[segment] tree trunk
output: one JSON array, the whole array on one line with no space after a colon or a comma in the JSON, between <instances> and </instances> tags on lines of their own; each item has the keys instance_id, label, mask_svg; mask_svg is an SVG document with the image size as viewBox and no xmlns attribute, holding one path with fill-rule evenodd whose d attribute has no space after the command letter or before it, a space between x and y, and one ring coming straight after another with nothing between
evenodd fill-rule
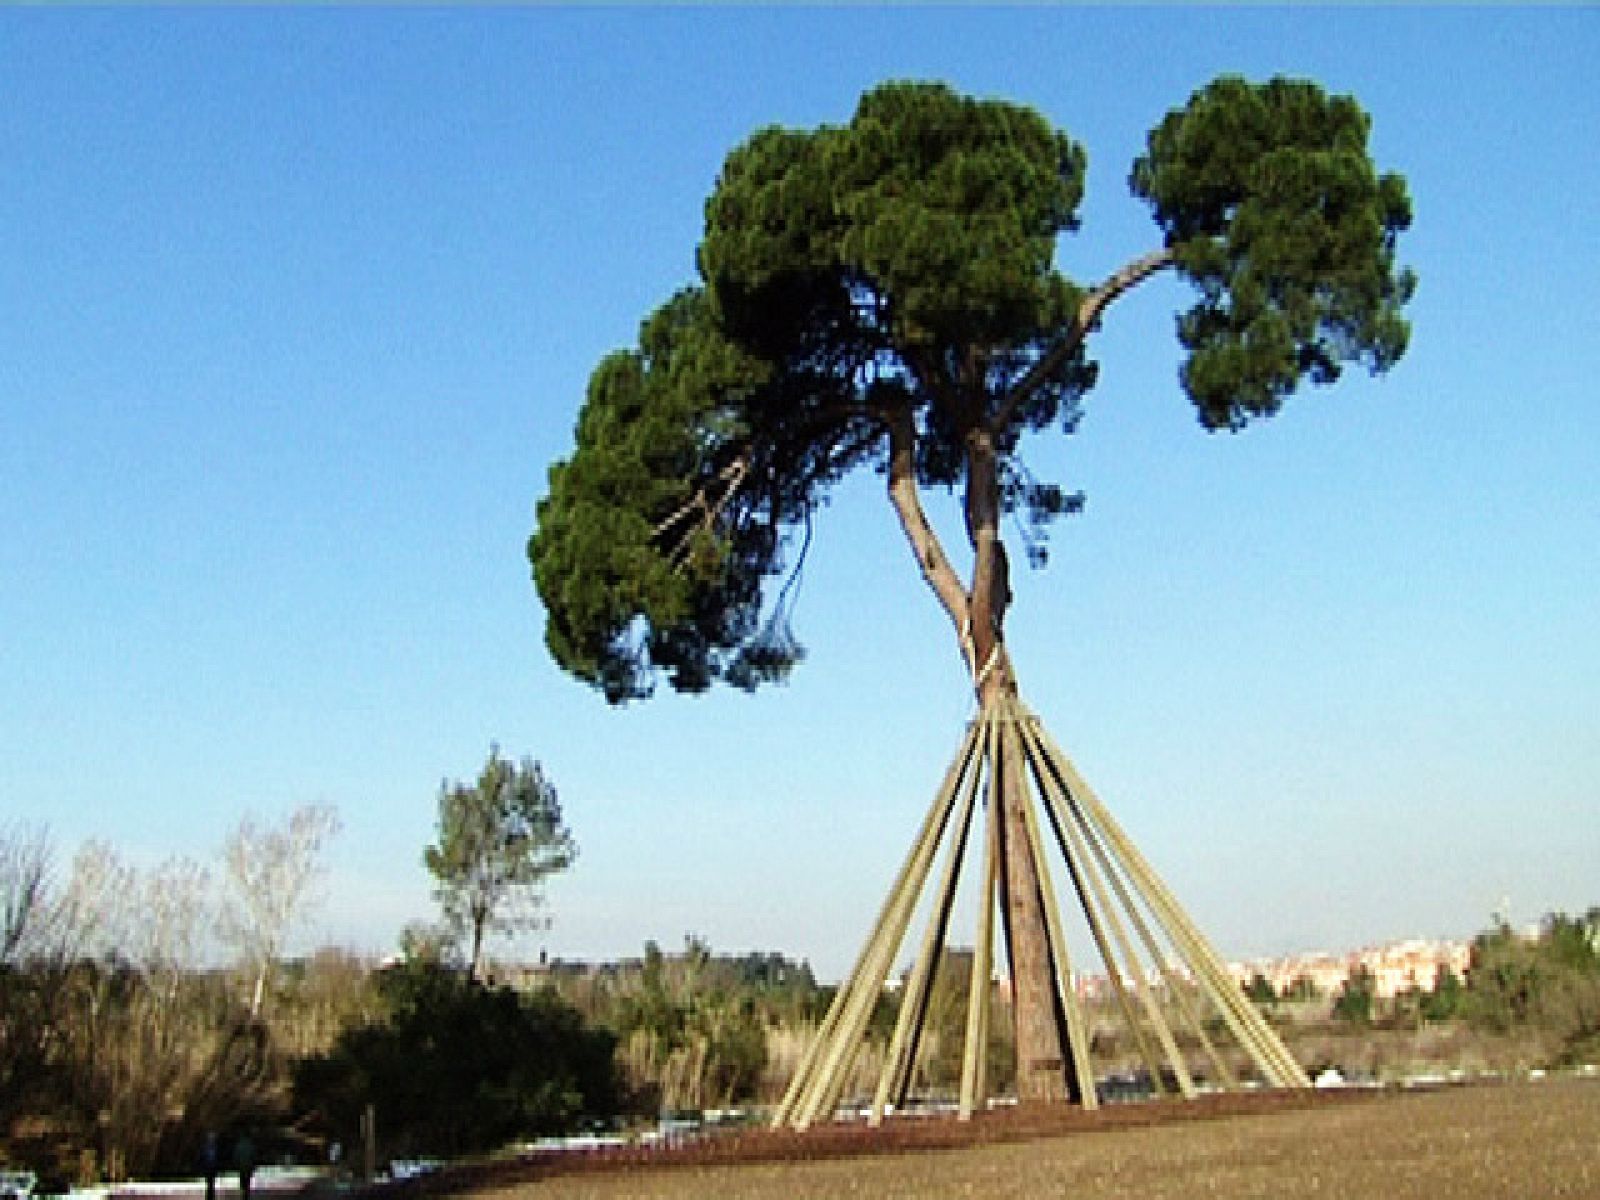
<instances>
[{"instance_id":1,"label":"tree trunk","mask_svg":"<svg viewBox=\"0 0 1600 1200\"><path fill-rule=\"evenodd\" d=\"M1065 1021L1056 989L1057 966L1051 950L1039 872L1028 830L1025 806L1030 802L1023 763L1016 752L1018 742L1002 739L998 761L990 767L999 773L1000 787L1002 919L1005 932L1015 1028L1017 1094L1022 1103L1058 1101L1067 1097ZM980 690L980 702L989 696L1015 691L1015 680L1007 661L1003 670L993 671Z\"/></svg>"},{"instance_id":2,"label":"tree trunk","mask_svg":"<svg viewBox=\"0 0 1600 1200\"><path fill-rule=\"evenodd\" d=\"M468 978L470 982L481 982L480 975L483 943L489 914L485 909L474 908L471 917L471 940Z\"/></svg>"},{"instance_id":3,"label":"tree trunk","mask_svg":"<svg viewBox=\"0 0 1600 1200\"><path fill-rule=\"evenodd\" d=\"M1026 805L1030 802L1023 762L1018 758L1016 739L1001 739L999 759L991 768L999 773L1000 789L1002 912L1012 986L1018 1095L1021 1102L1062 1100L1067 1094L1065 1021L1055 987L1057 973L1048 936L1039 870L1028 831ZM1010 598L1007 557L999 535L1000 506L997 462L992 440L984 433L969 437L966 522L975 557L970 603L971 660L979 706L1017 692L1016 678L1003 639L1004 618Z\"/></svg>"},{"instance_id":4,"label":"tree trunk","mask_svg":"<svg viewBox=\"0 0 1600 1200\"><path fill-rule=\"evenodd\" d=\"M970 586L963 586L922 509L916 466L916 425L910 404L881 414L889 441L888 495L924 579L952 621L981 706L1018 689L1004 641L1004 620L1011 597L1007 556L998 531L1002 514L998 436L1016 432L1016 419L1029 399L1056 376L1117 298L1174 263L1174 251L1166 246L1132 261L1082 297L1074 317L1055 344L1001 396L987 393L982 353L972 348L954 370L931 353L906 360L953 428L965 430L965 527L974 556ZM1002 739L998 762L1002 912L1012 986L1016 1033L1018 1095L1022 1102L1079 1099L1093 1081L1076 1079L1069 1066L1067 1024L1056 986L1058 969L1051 949L1040 870L1028 832L1026 806L1032 802L1017 739Z\"/></svg>"},{"instance_id":5,"label":"tree trunk","mask_svg":"<svg viewBox=\"0 0 1600 1200\"><path fill-rule=\"evenodd\" d=\"M1004 618L1010 598L1007 557L999 535L1000 505L999 468L993 436L979 426L967 436L966 529L974 557L970 589L962 586L921 508L914 470L914 433L909 413L900 413L890 423L889 496L924 578L954 623L980 706L998 697L1016 694L1016 678L1003 639ZM1066 1026L1056 988L1057 967L1050 946L1039 872L1028 830L1025 805L1030 803L1023 762L1016 756L1016 740L1005 740L994 768L1000 772L1001 872L1002 912L1015 1019L1017 1089L1021 1102L1059 1101L1069 1095Z\"/></svg>"},{"instance_id":6,"label":"tree trunk","mask_svg":"<svg viewBox=\"0 0 1600 1200\"><path fill-rule=\"evenodd\" d=\"M263 1005L268 965L264 962L258 965L250 1008L250 1016L252 1020L258 1019Z\"/></svg>"}]
</instances>

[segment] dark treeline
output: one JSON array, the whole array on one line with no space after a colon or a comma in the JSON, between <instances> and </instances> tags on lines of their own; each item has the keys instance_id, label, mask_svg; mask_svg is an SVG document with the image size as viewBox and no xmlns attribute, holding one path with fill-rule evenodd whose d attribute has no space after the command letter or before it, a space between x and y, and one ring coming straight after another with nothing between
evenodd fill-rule
<instances>
[{"instance_id":1,"label":"dark treeline","mask_svg":"<svg viewBox=\"0 0 1600 1200\"><path fill-rule=\"evenodd\" d=\"M760 1106L780 1096L833 996L805 964L775 953L718 954L693 935L673 954L647 943L641 957L621 963L472 968L450 943L408 937L402 958L384 965L336 951L267 964L245 952L227 967L196 964L196 949L215 920L195 872L177 863L140 874L97 846L79 855L63 883L52 880L42 841L0 836L0 1166L32 1168L45 1188L140 1177L196 1176L208 1135L226 1148L247 1134L263 1160L327 1161L335 1144L355 1163L369 1106L376 1115L378 1157L471 1154L536 1136L681 1112ZM1466 975L1379 1001L1359 975L1322 1003L1326 1026L1346 1031L1324 1051L1312 1040L1289 1040L1307 1063L1402 1029L1443 1029L1506 1049L1503 1060L1534 1067L1595 1061L1600 1055L1600 907L1578 918L1555 913L1531 936L1497 925L1476 937ZM920 1093L949 1092L958 1076L971 955L952 949L937 975L917 1077ZM852 1090L869 1093L897 1013L898 993L889 989L880 1002ZM1250 992L1282 1024L1316 997L1268 995L1253 981ZM1114 1070L1119 1049L1107 1015L1094 1008L1096 1061ZM988 1058L1003 1089L1011 1056L1003 1002Z\"/></svg>"},{"instance_id":2,"label":"dark treeline","mask_svg":"<svg viewBox=\"0 0 1600 1200\"><path fill-rule=\"evenodd\" d=\"M748 1103L768 1084L771 1031L811 1026L830 998L805 966L773 953L718 957L692 937L678 956L650 947L636 963L518 973L473 970L454 938L403 937L403 957L385 965L331 949L297 961L257 952L281 944L286 924L246 931L245 905L184 859L137 871L103 845L86 845L59 879L45 837L0 831L0 1166L32 1169L46 1192L105 1181L199 1174L208 1140L231 1162L230 1148L248 1139L259 1159L327 1162L335 1145L352 1161L369 1106L375 1111L379 1157L467 1154L524 1138L660 1111ZM310 876L316 839L279 838L250 826L253 842L235 856L241 864L261 861L260 850L302 858L294 871L239 871L256 882ZM228 966L215 965L218 929L244 929ZM283 897L257 895L254 908L284 912Z\"/></svg>"},{"instance_id":3,"label":"dark treeline","mask_svg":"<svg viewBox=\"0 0 1600 1200\"><path fill-rule=\"evenodd\" d=\"M1556 1066L1595 1062L1600 1056L1600 909L1598 905L1579 918L1558 913L1547 916L1535 938L1520 936L1503 923L1477 936L1473 944L1471 964L1463 986L1446 988L1433 1007L1434 1019L1462 1018L1492 1033L1530 1035L1535 1042L1535 1053L1542 1064Z\"/></svg>"}]
</instances>

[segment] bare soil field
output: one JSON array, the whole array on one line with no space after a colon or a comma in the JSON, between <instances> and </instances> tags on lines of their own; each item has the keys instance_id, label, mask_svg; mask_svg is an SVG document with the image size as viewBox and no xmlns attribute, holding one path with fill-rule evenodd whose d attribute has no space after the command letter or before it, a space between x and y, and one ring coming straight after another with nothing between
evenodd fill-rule
<instances>
[{"instance_id":1,"label":"bare soil field","mask_svg":"<svg viewBox=\"0 0 1600 1200\"><path fill-rule=\"evenodd\" d=\"M1294 1097L1267 1103L1127 1106L1120 1112L1031 1120L1024 1115L958 1127L945 1120L896 1133L886 1142L895 1152L877 1153L859 1131L814 1131L806 1140L751 1138L741 1150L687 1151L661 1160L613 1159L527 1168L520 1178L483 1178L470 1194L485 1200L607 1200L654 1197L676 1200L818 1197L1072 1197L1077 1200L1135 1196L1148 1200L1206 1197L1411 1197L1494 1198L1592 1197L1600 1200L1600 1081L1565 1079L1522 1084L1463 1086L1423 1092Z\"/></svg>"}]
</instances>

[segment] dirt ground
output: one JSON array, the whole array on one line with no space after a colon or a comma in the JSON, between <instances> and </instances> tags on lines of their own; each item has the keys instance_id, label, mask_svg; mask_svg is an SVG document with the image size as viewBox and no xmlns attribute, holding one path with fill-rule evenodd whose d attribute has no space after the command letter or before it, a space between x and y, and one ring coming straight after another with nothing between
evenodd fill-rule
<instances>
[{"instance_id":1,"label":"dirt ground","mask_svg":"<svg viewBox=\"0 0 1600 1200\"><path fill-rule=\"evenodd\" d=\"M1070 1196L1077 1200L1135 1196L1148 1200L1206 1197L1381 1197L1388 1200L1446 1196L1457 1200L1600 1196L1600 1081L1565 1079L1518 1084L1454 1087L1427 1093L1386 1094L1294 1107L1181 1119L1150 1125L1087 1126L1075 1132L950 1148L921 1148L902 1153L732 1165L629 1166L552 1175L472 1192L480 1200L619 1200L626 1198L791 1200L796 1197L959 1197L1008 1198Z\"/></svg>"}]
</instances>

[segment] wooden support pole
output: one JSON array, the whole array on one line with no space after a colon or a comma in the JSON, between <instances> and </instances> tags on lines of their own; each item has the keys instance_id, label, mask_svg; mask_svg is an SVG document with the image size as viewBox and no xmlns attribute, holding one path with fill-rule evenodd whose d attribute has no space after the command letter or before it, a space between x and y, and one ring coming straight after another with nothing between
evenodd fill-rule
<instances>
[{"instance_id":1,"label":"wooden support pole","mask_svg":"<svg viewBox=\"0 0 1600 1200\"><path fill-rule=\"evenodd\" d=\"M1046 905L1041 883L1044 864L1037 860L1027 831L1032 799L1027 787L1026 770L1014 734L1014 707L1004 694L990 698L995 720L1008 735L999 739L994 768L1000 779L999 810L1003 815L1000 871L1003 891L1007 954L1014 1001L1012 1011L1016 1042L1017 1091L1019 1103L1055 1103L1068 1099L1068 1036L1060 1004L1045 915Z\"/></svg>"},{"instance_id":2,"label":"wooden support pole","mask_svg":"<svg viewBox=\"0 0 1600 1200\"><path fill-rule=\"evenodd\" d=\"M796 1129L803 1130L836 1105L846 1083L848 1072L915 907L955 803L962 776L971 760L971 748L978 739L971 733L967 743L946 776L920 837L894 888L854 979L829 1045L818 1062L813 1079L797 1101L791 1116Z\"/></svg>"},{"instance_id":3,"label":"wooden support pole","mask_svg":"<svg viewBox=\"0 0 1600 1200\"><path fill-rule=\"evenodd\" d=\"M1018 967L1006 899L1011 854L1032 861L1044 926L1033 934L1051 981L1068 1090L1085 1109L1097 1106L1086 1018L1073 984L1067 938L1035 802L1042 804L1126 1024L1158 1090L1163 1090L1163 1056L1184 1096L1194 1095L1195 1082L1159 999L1157 979L1164 981L1176 1012L1191 1026L1218 1079L1231 1088L1238 1081L1210 1038L1171 951L1269 1084L1308 1088L1309 1080L1270 1025L1232 980L1220 957L1037 718L1011 696L993 697L971 723L850 974L842 984L771 1121L803 1130L836 1107L947 832L954 830L872 1101L868 1122L878 1126L889 1106L903 1106L911 1084L982 788L986 813L977 936L969 991L958 1112L967 1120L988 1101L986 1062L992 1004L996 916L1002 920L1014 989ZM1130 984L1144 1012L1142 1022L1128 991Z\"/></svg>"},{"instance_id":4,"label":"wooden support pole","mask_svg":"<svg viewBox=\"0 0 1600 1200\"><path fill-rule=\"evenodd\" d=\"M1184 943L1190 947L1186 959L1202 995L1210 999L1269 1084L1280 1087L1306 1087L1309 1081L1273 1031L1226 970L1218 954L1161 881L1142 860L1131 867L1146 876L1145 888L1153 893L1155 912L1177 944ZM1123 850L1137 852L1130 842L1123 842Z\"/></svg>"},{"instance_id":5,"label":"wooden support pole","mask_svg":"<svg viewBox=\"0 0 1600 1200\"><path fill-rule=\"evenodd\" d=\"M869 1125L881 1125L886 1105L903 1106L925 1025L933 981L941 958L967 844L982 771L967 771L968 779L941 878L934 897L934 909L927 926L915 967L903 993L900 1011L871 1108Z\"/></svg>"},{"instance_id":6,"label":"wooden support pole","mask_svg":"<svg viewBox=\"0 0 1600 1200\"><path fill-rule=\"evenodd\" d=\"M803 1058L770 1122L773 1129L795 1123L802 1100L815 1088L824 1060L837 1041L843 1017L863 977L867 974L901 896L928 844L936 845L948 811L948 801L962 777L971 765L980 732L977 722L969 726L959 750L925 818L917 839L904 863L850 974L837 992L812 1044Z\"/></svg>"},{"instance_id":7,"label":"wooden support pole","mask_svg":"<svg viewBox=\"0 0 1600 1200\"><path fill-rule=\"evenodd\" d=\"M1092 853L1086 853L1084 859L1085 872L1098 904L1105 916L1112 940L1120 956L1125 975L1135 996L1140 1000L1146 1016L1166 1057L1181 1094L1188 1099L1195 1093L1192 1077L1156 1001L1141 962L1133 948L1117 909L1107 894L1104 881ZM1151 1071L1153 1086L1158 1093L1166 1091L1165 1082L1153 1060L1153 1052L1146 1038L1136 1032L1136 1041ZM1086 842L1083 831L1078 830L1079 840Z\"/></svg>"},{"instance_id":8,"label":"wooden support pole","mask_svg":"<svg viewBox=\"0 0 1600 1200\"><path fill-rule=\"evenodd\" d=\"M1168 889L1113 821L1101 826L1135 887L1145 896L1155 916L1193 974L1198 990L1220 1013L1239 1045L1244 1049L1270 1084L1290 1086L1280 1064L1273 1052L1271 1042L1276 1040L1269 1029L1265 1040L1233 997L1239 990L1228 977L1219 959ZM1062 763L1071 795L1081 802L1086 822L1100 817L1110 822L1109 814L1067 760Z\"/></svg>"},{"instance_id":9,"label":"wooden support pole","mask_svg":"<svg viewBox=\"0 0 1600 1200\"><path fill-rule=\"evenodd\" d=\"M1238 1040L1270 1083L1283 1087L1309 1087L1309 1080L1275 1033L1228 975L1220 957L1072 764L1043 728L1040 733L1070 796L1080 802L1089 825L1102 831L1124 867L1125 873L1148 902L1153 913L1197 979L1203 993L1215 1004Z\"/></svg>"},{"instance_id":10,"label":"wooden support pole","mask_svg":"<svg viewBox=\"0 0 1600 1200\"><path fill-rule=\"evenodd\" d=\"M1158 941L1150 929L1121 875L1108 855L1098 832L1079 818L1080 827L1102 871L1116 892L1122 908L1126 912L1179 1013L1195 1035L1216 1077L1230 1090L1238 1085L1232 1071L1218 1052L1187 994L1189 984L1170 964Z\"/></svg>"},{"instance_id":11,"label":"wooden support pole","mask_svg":"<svg viewBox=\"0 0 1600 1200\"><path fill-rule=\"evenodd\" d=\"M999 781L994 759L996 729L991 721L988 729L987 754L989 778L984 863L978 903L978 926L969 989L963 1063L958 1102L958 1119L969 1120L987 1101L987 1056L993 983L995 909L1004 905L999 890L999 864L1003 818L998 801Z\"/></svg>"},{"instance_id":12,"label":"wooden support pole","mask_svg":"<svg viewBox=\"0 0 1600 1200\"><path fill-rule=\"evenodd\" d=\"M1084 915L1127 1029L1133 1037L1142 1059L1146 1062L1156 1086L1160 1088L1159 1067L1132 1007L1115 957L1107 940L1104 924L1085 871L1084 855L1076 840L1076 832L1070 821L1064 829L1058 826L1056 832L1080 908Z\"/></svg>"},{"instance_id":13,"label":"wooden support pole","mask_svg":"<svg viewBox=\"0 0 1600 1200\"><path fill-rule=\"evenodd\" d=\"M1165 1090L1160 1077L1159 1063L1139 1022L1127 990L1118 961L1108 941L1102 905L1097 899L1090 864L1081 845L1075 827L1070 823L1057 831L1073 885L1126 1028L1133 1039L1140 1058L1144 1062L1158 1093Z\"/></svg>"},{"instance_id":14,"label":"wooden support pole","mask_svg":"<svg viewBox=\"0 0 1600 1200\"><path fill-rule=\"evenodd\" d=\"M1029 761L1036 784L1064 848L1069 839L1077 849L1083 871L1130 981L1171 1068L1180 1093L1187 1098L1196 1093L1191 1075L1156 1001L1151 986L1118 912L1119 905L1107 894L1106 876L1119 883L1108 862L1097 861L1088 831L1079 827L1054 775L1040 759L1042 749L1032 722L1022 723L1022 735L1029 749ZM1158 1061L1137 1024L1131 1024L1130 1030L1151 1074L1152 1084L1158 1093L1165 1091ZM1122 905L1136 916L1119 884L1118 899ZM1116 978L1116 965L1108 963L1108 968ZM1124 1005L1130 1019L1133 1013Z\"/></svg>"}]
</instances>

